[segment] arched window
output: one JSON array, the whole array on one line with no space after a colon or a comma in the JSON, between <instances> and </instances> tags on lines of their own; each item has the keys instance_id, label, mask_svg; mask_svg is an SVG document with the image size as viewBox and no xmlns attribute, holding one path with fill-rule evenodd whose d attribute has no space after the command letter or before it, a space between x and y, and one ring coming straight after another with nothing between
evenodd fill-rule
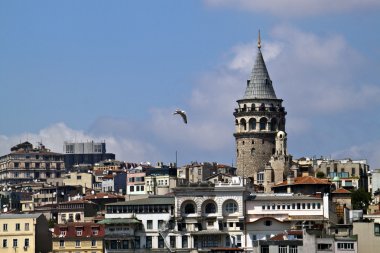
<instances>
[{"instance_id":1,"label":"arched window","mask_svg":"<svg viewBox=\"0 0 380 253\"><path fill-rule=\"evenodd\" d=\"M238 125L238 120L235 120L235 125Z\"/></svg>"},{"instance_id":2,"label":"arched window","mask_svg":"<svg viewBox=\"0 0 380 253\"><path fill-rule=\"evenodd\" d=\"M271 131L276 131L277 129L277 119L276 118L272 118L270 126L271 130L270 128Z\"/></svg>"},{"instance_id":3,"label":"arched window","mask_svg":"<svg viewBox=\"0 0 380 253\"><path fill-rule=\"evenodd\" d=\"M241 119L240 124L240 130L242 131L246 131L246 126L247 128L246 124L246 120L245 119Z\"/></svg>"},{"instance_id":4,"label":"arched window","mask_svg":"<svg viewBox=\"0 0 380 253\"><path fill-rule=\"evenodd\" d=\"M251 118L250 120L249 118L249 130L255 130L256 128L256 119L255 118Z\"/></svg>"},{"instance_id":5,"label":"arched window","mask_svg":"<svg viewBox=\"0 0 380 253\"><path fill-rule=\"evenodd\" d=\"M189 203L185 204L185 205L183 210L185 214L191 214L195 213L195 205L192 203Z\"/></svg>"},{"instance_id":6,"label":"arched window","mask_svg":"<svg viewBox=\"0 0 380 253\"><path fill-rule=\"evenodd\" d=\"M236 202L237 201L232 200L228 200L225 204L224 207L224 211L228 214L234 213L237 212L238 208L238 206Z\"/></svg>"},{"instance_id":7,"label":"arched window","mask_svg":"<svg viewBox=\"0 0 380 253\"><path fill-rule=\"evenodd\" d=\"M251 111L255 111L255 104L251 104Z\"/></svg>"},{"instance_id":8,"label":"arched window","mask_svg":"<svg viewBox=\"0 0 380 253\"><path fill-rule=\"evenodd\" d=\"M247 108L246 104L244 104L242 110L244 112L248 111L247 110Z\"/></svg>"},{"instance_id":9,"label":"arched window","mask_svg":"<svg viewBox=\"0 0 380 253\"><path fill-rule=\"evenodd\" d=\"M216 207L215 203L211 202L209 203L207 203L205 207L205 213L208 214L212 213L216 213Z\"/></svg>"},{"instance_id":10,"label":"arched window","mask_svg":"<svg viewBox=\"0 0 380 253\"><path fill-rule=\"evenodd\" d=\"M264 117L260 119L260 130L266 130L267 124L267 119Z\"/></svg>"}]
</instances>

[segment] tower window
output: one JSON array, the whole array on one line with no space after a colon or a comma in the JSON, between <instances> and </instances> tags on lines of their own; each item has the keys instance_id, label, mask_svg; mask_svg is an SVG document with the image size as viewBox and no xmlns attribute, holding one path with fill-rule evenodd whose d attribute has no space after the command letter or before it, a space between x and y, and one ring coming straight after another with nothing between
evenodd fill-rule
<instances>
[{"instance_id":1,"label":"tower window","mask_svg":"<svg viewBox=\"0 0 380 253\"><path fill-rule=\"evenodd\" d=\"M255 130L256 128L256 119L255 118L251 118L249 121L249 130Z\"/></svg>"},{"instance_id":2,"label":"tower window","mask_svg":"<svg viewBox=\"0 0 380 253\"><path fill-rule=\"evenodd\" d=\"M242 141L242 145L246 144L245 143L245 141Z\"/></svg>"},{"instance_id":3,"label":"tower window","mask_svg":"<svg viewBox=\"0 0 380 253\"><path fill-rule=\"evenodd\" d=\"M251 151L251 155L254 155L255 153L255 148L252 148Z\"/></svg>"},{"instance_id":4,"label":"tower window","mask_svg":"<svg viewBox=\"0 0 380 253\"><path fill-rule=\"evenodd\" d=\"M267 119L264 117L260 119L260 130L266 130L267 126Z\"/></svg>"}]
</instances>

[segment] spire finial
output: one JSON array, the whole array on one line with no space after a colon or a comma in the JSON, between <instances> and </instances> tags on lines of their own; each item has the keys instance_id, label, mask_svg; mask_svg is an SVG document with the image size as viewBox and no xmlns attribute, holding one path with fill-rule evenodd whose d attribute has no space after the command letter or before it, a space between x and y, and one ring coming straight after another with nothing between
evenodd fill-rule
<instances>
[{"instance_id":1,"label":"spire finial","mask_svg":"<svg viewBox=\"0 0 380 253\"><path fill-rule=\"evenodd\" d=\"M258 32L258 47L260 50L261 46L261 42L260 29Z\"/></svg>"}]
</instances>

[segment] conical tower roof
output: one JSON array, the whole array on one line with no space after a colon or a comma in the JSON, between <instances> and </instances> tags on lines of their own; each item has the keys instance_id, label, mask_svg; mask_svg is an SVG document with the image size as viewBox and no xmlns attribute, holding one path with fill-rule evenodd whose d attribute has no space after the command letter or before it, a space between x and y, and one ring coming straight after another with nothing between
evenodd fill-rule
<instances>
[{"instance_id":1,"label":"conical tower roof","mask_svg":"<svg viewBox=\"0 0 380 253\"><path fill-rule=\"evenodd\" d=\"M250 79L245 92L244 99L276 99L275 91L274 90L264 60L261 52L261 48L260 37L259 38L258 47L258 51L255 62Z\"/></svg>"}]
</instances>

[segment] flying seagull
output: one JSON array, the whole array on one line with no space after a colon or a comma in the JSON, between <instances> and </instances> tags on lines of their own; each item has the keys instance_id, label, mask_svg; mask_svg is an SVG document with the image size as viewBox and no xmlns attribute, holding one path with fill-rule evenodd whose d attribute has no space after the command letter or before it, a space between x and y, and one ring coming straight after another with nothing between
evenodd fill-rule
<instances>
[{"instance_id":1,"label":"flying seagull","mask_svg":"<svg viewBox=\"0 0 380 253\"><path fill-rule=\"evenodd\" d=\"M172 114L175 115L177 114L181 116L185 124L187 124L187 116L185 111L178 109Z\"/></svg>"}]
</instances>

